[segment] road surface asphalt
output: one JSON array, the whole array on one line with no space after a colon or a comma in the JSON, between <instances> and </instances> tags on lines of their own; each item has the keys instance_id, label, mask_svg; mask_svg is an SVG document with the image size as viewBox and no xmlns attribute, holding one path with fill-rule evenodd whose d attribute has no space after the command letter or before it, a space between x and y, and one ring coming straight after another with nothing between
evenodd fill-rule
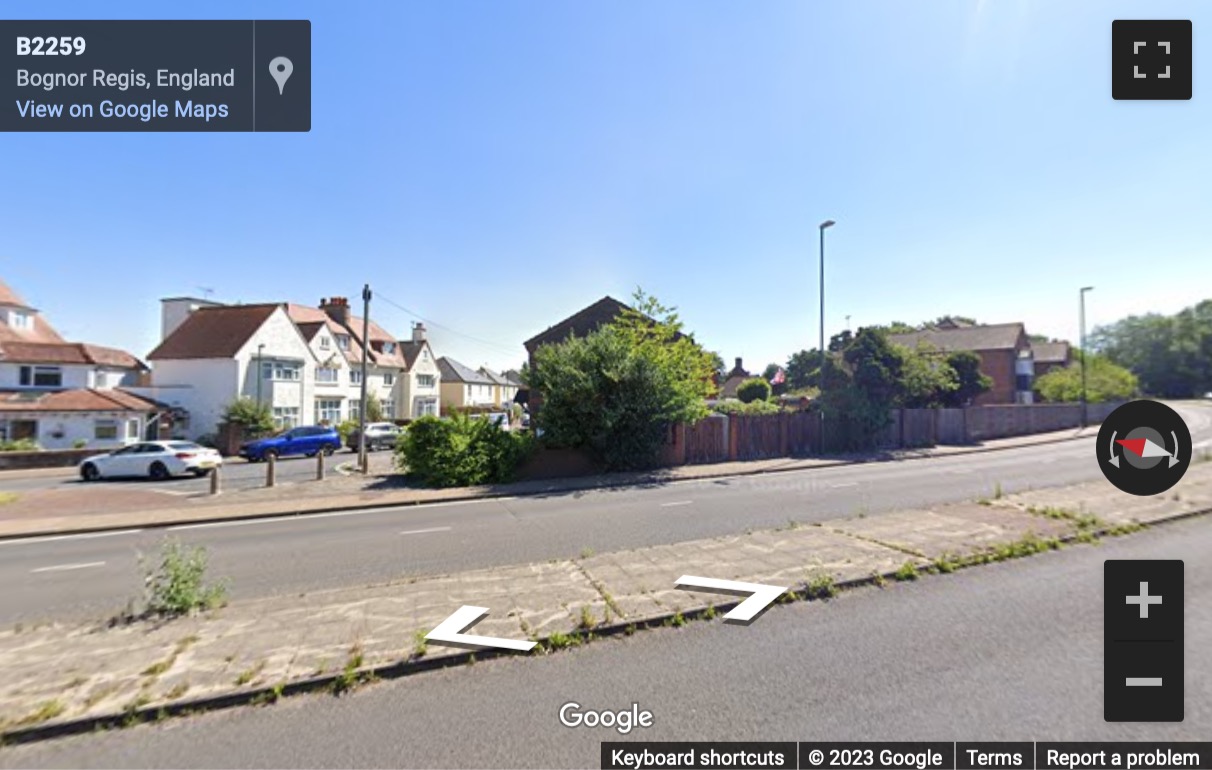
<instances>
[{"instance_id":1,"label":"road surface asphalt","mask_svg":"<svg viewBox=\"0 0 1212 770\"><path fill-rule=\"evenodd\" d=\"M731 626L716 620L635 633L538 658L507 658L370 685L347 696L315 695L100 734L0 749L0 767L597 767L603 740L1037 740L1207 740L1212 725L1212 516L1165 524L1138 534L908 583L845 592L831 601L776 606L749 626ZM1186 637L1185 720L1181 723L1107 723L1102 720L1102 580L1104 559L1185 559ZM567 728L558 723L559 708L572 701L587 709L627 709L633 702L654 714L654 726L623 737L608 729Z\"/></svg>"},{"instance_id":2,"label":"road surface asphalt","mask_svg":"<svg viewBox=\"0 0 1212 770\"><path fill-rule=\"evenodd\" d=\"M701 480L514 498L499 498L388 509L357 510L265 520L229 522L0 542L0 624L108 617L141 594L140 553L153 555L166 535L209 548L212 576L229 578L232 599L259 597L389 581L408 577L547 560L705 538L785 525L792 520L803 523L992 496L997 487L1006 493L1100 478L1093 437L984 453L831 467L754 476ZM1193 407L1185 414L1196 442L1212 436L1212 409Z\"/></svg>"}]
</instances>

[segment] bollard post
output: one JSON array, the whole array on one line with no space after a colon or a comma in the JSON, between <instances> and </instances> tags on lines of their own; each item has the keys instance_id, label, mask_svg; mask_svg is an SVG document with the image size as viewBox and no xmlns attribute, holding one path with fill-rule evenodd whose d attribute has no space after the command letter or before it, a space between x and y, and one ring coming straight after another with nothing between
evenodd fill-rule
<instances>
[{"instance_id":1,"label":"bollard post","mask_svg":"<svg viewBox=\"0 0 1212 770\"><path fill-rule=\"evenodd\" d=\"M316 481L323 481L325 478L325 455L323 451L321 451L316 454L317 463L316 474Z\"/></svg>"},{"instance_id":2,"label":"bollard post","mask_svg":"<svg viewBox=\"0 0 1212 770\"><path fill-rule=\"evenodd\" d=\"M221 490L220 477L220 470L221 466L217 466L211 470L210 477L210 494L215 495L219 494Z\"/></svg>"},{"instance_id":3,"label":"bollard post","mask_svg":"<svg viewBox=\"0 0 1212 770\"><path fill-rule=\"evenodd\" d=\"M266 456L267 465L266 480L266 487L274 487L276 483L276 455L271 453Z\"/></svg>"}]
</instances>

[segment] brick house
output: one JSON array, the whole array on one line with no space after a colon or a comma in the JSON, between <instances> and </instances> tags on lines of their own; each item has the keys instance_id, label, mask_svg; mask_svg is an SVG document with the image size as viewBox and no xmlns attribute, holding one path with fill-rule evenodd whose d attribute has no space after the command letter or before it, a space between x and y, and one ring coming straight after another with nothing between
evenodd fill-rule
<instances>
[{"instance_id":1,"label":"brick house","mask_svg":"<svg viewBox=\"0 0 1212 770\"><path fill-rule=\"evenodd\" d=\"M737 357L733 369L729 371L724 380L720 385L719 399L737 399L737 390L741 383L755 376L745 370L742 364L742 358Z\"/></svg>"},{"instance_id":2,"label":"brick house","mask_svg":"<svg viewBox=\"0 0 1212 770\"><path fill-rule=\"evenodd\" d=\"M548 328L523 343L528 353L529 365L532 371L535 366L535 354L542 345L562 342L571 337L585 337L604 325L609 324L630 307L610 296L605 296L592 304ZM542 394L531 391L528 395L528 406L532 414L536 413L541 406Z\"/></svg>"},{"instance_id":3,"label":"brick house","mask_svg":"<svg viewBox=\"0 0 1212 770\"><path fill-rule=\"evenodd\" d=\"M1068 342L1060 341L1055 341L1044 343L1034 342L1031 346L1033 351L1034 367L1034 376L1038 378L1053 370L1068 367L1072 360L1073 355L1071 346Z\"/></svg>"},{"instance_id":4,"label":"brick house","mask_svg":"<svg viewBox=\"0 0 1212 770\"><path fill-rule=\"evenodd\" d=\"M992 379L992 387L973 401L975 405L1034 403L1033 384L1035 371L1032 346L1022 323L976 325L948 322L935 328L908 333L887 335L890 342L914 349L923 344L945 353L968 351L976 353L980 359L980 371Z\"/></svg>"}]
</instances>

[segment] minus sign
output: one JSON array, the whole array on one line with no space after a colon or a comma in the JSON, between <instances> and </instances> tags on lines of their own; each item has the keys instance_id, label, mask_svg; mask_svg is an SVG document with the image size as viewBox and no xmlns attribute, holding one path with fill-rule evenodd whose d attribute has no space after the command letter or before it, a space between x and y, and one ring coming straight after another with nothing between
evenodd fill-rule
<instances>
[{"instance_id":1,"label":"minus sign","mask_svg":"<svg viewBox=\"0 0 1212 770\"><path fill-rule=\"evenodd\" d=\"M1121 643L1119 642L1134 643L1171 643L1176 640L1170 639L1116 639L1112 642Z\"/></svg>"},{"instance_id":2,"label":"minus sign","mask_svg":"<svg viewBox=\"0 0 1212 770\"><path fill-rule=\"evenodd\" d=\"M1131 687L1159 687L1163 686L1163 679L1160 677L1148 678L1150 677L1126 677L1126 686Z\"/></svg>"}]
</instances>

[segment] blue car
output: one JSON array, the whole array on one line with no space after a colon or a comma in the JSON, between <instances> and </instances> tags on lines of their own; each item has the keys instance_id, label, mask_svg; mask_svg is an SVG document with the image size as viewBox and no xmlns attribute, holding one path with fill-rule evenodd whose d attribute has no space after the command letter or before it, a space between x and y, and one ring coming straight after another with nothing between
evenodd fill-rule
<instances>
[{"instance_id":1,"label":"blue car","mask_svg":"<svg viewBox=\"0 0 1212 770\"><path fill-rule=\"evenodd\" d=\"M298 455L313 456L319 453L330 455L340 447L341 439L335 428L322 426L304 426L294 428L274 436L247 442L240 447L239 455L252 462L262 461L270 457L282 457Z\"/></svg>"}]
</instances>

